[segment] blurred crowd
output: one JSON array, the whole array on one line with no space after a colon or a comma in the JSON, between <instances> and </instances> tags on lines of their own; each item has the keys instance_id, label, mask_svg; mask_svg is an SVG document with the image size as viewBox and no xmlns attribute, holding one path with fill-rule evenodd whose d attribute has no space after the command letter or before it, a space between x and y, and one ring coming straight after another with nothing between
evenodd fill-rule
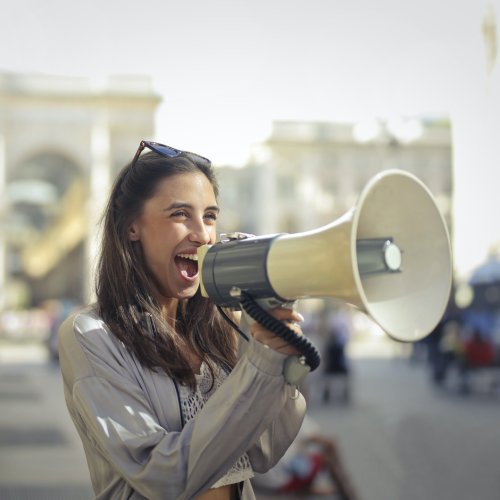
<instances>
[{"instance_id":1,"label":"blurred crowd","mask_svg":"<svg viewBox=\"0 0 500 500\"><path fill-rule=\"evenodd\" d=\"M46 299L36 307L30 308L9 309L5 310L0 313L0 341L7 342L13 342L19 344L35 342L46 346L49 358L56 363L58 359L57 335L59 327L62 322L71 312L75 308L80 304L73 299L65 298Z\"/></svg>"},{"instance_id":2,"label":"blurred crowd","mask_svg":"<svg viewBox=\"0 0 500 500\"><path fill-rule=\"evenodd\" d=\"M464 394L468 394L476 388L479 383L486 384L488 391L492 393L496 392L500 387L500 311L489 313L478 311L466 311L445 316L432 333L422 341L420 347L429 363L432 381L437 385L446 388L453 388Z\"/></svg>"}]
</instances>

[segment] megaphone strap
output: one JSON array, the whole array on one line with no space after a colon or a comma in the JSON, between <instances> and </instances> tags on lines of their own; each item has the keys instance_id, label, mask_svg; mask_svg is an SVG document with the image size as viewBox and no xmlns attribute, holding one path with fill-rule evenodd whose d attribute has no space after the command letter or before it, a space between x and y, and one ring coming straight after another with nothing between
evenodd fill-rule
<instances>
[{"instance_id":1,"label":"megaphone strap","mask_svg":"<svg viewBox=\"0 0 500 500\"><path fill-rule=\"evenodd\" d=\"M248 342L249 338L247 334L234 322L224 310L221 306L218 305L216 306L219 312L223 317L239 334L244 340Z\"/></svg>"}]
</instances>

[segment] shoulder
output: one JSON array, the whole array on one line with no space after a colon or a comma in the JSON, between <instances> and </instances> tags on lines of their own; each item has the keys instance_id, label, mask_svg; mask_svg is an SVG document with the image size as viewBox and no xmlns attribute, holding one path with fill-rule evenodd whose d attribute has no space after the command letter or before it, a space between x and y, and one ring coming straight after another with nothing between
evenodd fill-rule
<instances>
[{"instance_id":1,"label":"shoulder","mask_svg":"<svg viewBox=\"0 0 500 500\"><path fill-rule=\"evenodd\" d=\"M106 330L108 329L102 319L100 318L94 305L89 305L74 312L64 320L60 327L59 336L64 339L70 336L87 336L92 332Z\"/></svg>"},{"instance_id":2,"label":"shoulder","mask_svg":"<svg viewBox=\"0 0 500 500\"><path fill-rule=\"evenodd\" d=\"M63 323L59 330L59 356L61 369L66 380L71 384L84 378L94 376L108 378L115 374L127 372L132 362L132 357L122 343L111 331L106 324L98 314L95 306L88 306L71 314Z\"/></svg>"},{"instance_id":3,"label":"shoulder","mask_svg":"<svg viewBox=\"0 0 500 500\"><path fill-rule=\"evenodd\" d=\"M77 348L82 349L89 354L94 354L99 357L104 356L106 352L115 352L123 347L117 338L113 335L106 324L99 315L94 304L75 311L61 324L59 331L59 339L60 349L65 348L74 353Z\"/></svg>"}]
</instances>

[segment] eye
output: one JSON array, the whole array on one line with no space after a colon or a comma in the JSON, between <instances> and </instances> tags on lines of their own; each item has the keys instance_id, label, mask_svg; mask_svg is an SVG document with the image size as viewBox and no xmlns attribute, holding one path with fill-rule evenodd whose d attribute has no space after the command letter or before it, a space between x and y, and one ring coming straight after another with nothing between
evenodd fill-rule
<instances>
[{"instance_id":1,"label":"eye","mask_svg":"<svg viewBox=\"0 0 500 500\"><path fill-rule=\"evenodd\" d=\"M214 222L217 220L218 216L218 214L214 212L209 212L205 214L204 218L209 220L207 221Z\"/></svg>"},{"instance_id":2,"label":"eye","mask_svg":"<svg viewBox=\"0 0 500 500\"><path fill-rule=\"evenodd\" d=\"M186 211L182 210L177 210L171 214L171 217L188 217L188 213Z\"/></svg>"}]
</instances>

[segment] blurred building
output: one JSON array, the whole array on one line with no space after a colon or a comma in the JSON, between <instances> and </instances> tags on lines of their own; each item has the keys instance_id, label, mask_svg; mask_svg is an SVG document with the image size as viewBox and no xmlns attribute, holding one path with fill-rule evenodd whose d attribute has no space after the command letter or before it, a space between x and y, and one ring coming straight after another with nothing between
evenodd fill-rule
<instances>
[{"instance_id":1,"label":"blurred building","mask_svg":"<svg viewBox=\"0 0 500 500\"><path fill-rule=\"evenodd\" d=\"M460 48L460 65L456 67L456 88L450 89L453 130L454 156L454 257L455 267L460 278L465 281L493 254L500 254L500 225L498 221L500 212L500 198L498 191L500 184L500 142L499 138L500 118L500 55L499 48L500 0L481 0L471 3L470 29L477 35Z\"/></svg>"},{"instance_id":2,"label":"blurred building","mask_svg":"<svg viewBox=\"0 0 500 500\"><path fill-rule=\"evenodd\" d=\"M115 174L133 156L139 138L153 136L155 113L161 99L153 92L150 79L141 77L112 77L98 86L88 79L41 75L26 75L2 73L0 80L0 308L30 306L51 298L68 298L79 302L87 300L90 288L89 277L95 254L95 234L104 199Z\"/></svg>"},{"instance_id":3,"label":"blurred building","mask_svg":"<svg viewBox=\"0 0 500 500\"><path fill-rule=\"evenodd\" d=\"M355 124L345 123L275 122L271 136L255 149L253 158L245 169L234 169L227 167L219 169L222 197L224 230L239 230L256 234L269 234L277 232L297 232L317 228L334 220L354 206L367 181L379 172L389 169L400 169L416 175L430 189L451 230L452 168L452 150L450 125L447 120L402 119L389 122L377 121Z\"/></svg>"}]
</instances>

